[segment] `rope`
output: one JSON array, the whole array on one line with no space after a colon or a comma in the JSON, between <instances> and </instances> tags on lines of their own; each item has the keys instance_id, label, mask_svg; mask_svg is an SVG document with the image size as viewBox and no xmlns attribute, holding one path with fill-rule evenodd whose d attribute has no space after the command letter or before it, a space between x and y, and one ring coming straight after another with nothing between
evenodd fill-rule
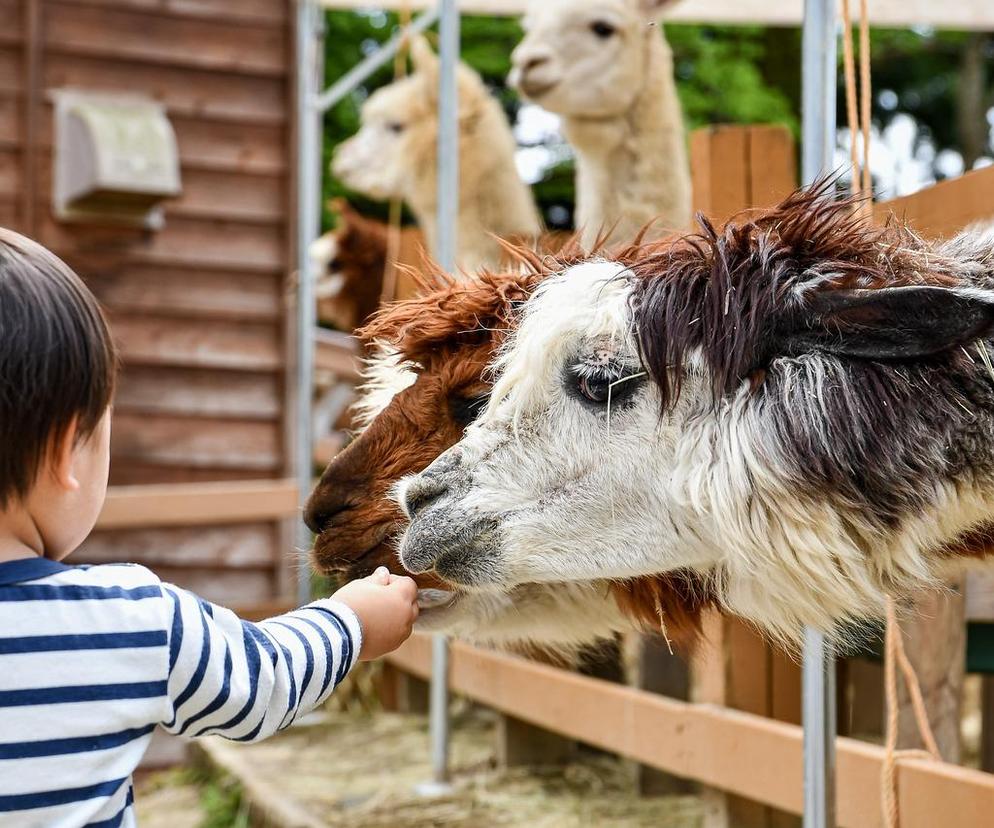
<instances>
[{"instance_id":1,"label":"rope","mask_svg":"<svg viewBox=\"0 0 994 828\"><path fill-rule=\"evenodd\" d=\"M398 197L390 200L388 218L387 246L380 300L381 304L397 299L398 265L402 240L402 201ZM409 41L406 39L394 55L394 81L405 77L407 70L407 54ZM409 26L411 19L411 10L409 0L404 0L399 11L399 24L402 30Z\"/></svg>"},{"instance_id":2,"label":"rope","mask_svg":"<svg viewBox=\"0 0 994 828\"><path fill-rule=\"evenodd\" d=\"M929 722L919 680L905 650L893 597L886 596L886 615L884 673L886 714L885 731L885 753L881 776L881 806L884 828L899 828L899 805L897 787L897 767L900 760L926 758L941 762L942 758ZM870 40L867 0L860 0L859 43L859 103L857 107L857 75L849 0L841 0L843 28L843 58L847 117L850 140L850 159L852 167L851 191L853 196L861 197L859 210L868 219L872 218L872 180L869 161L870 147L871 100ZM898 750L899 705L898 694L898 669L902 674L908 691L917 728L926 750ZM862 145L862 165L858 162L860 141Z\"/></svg>"},{"instance_id":3,"label":"rope","mask_svg":"<svg viewBox=\"0 0 994 828\"><path fill-rule=\"evenodd\" d=\"M850 141L850 160L852 168L851 192L854 197L864 196L860 203L860 212L869 219L872 215L872 179L869 162L871 125L871 102L870 39L867 0L860 0L859 36L860 40L859 59L859 105L857 105L857 77L849 0L840 0L843 25L843 58L847 119ZM860 142L862 146L862 166L859 159Z\"/></svg>"},{"instance_id":4,"label":"rope","mask_svg":"<svg viewBox=\"0 0 994 828\"><path fill-rule=\"evenodd\" d=\"M885 697L887 714L885 736L885 756L881 779L881 794L883 823L886 828L899 828L899 817L896 770L898 762L903 759L930 759L941 762L942 757L929 722L919 680L905 650L893 598L887 596L886 605L885 662ZM897 671L899 667L908 690L918 731L926 750L897 750L899 704L897 696Z\"/></svg>"}]
</instances>

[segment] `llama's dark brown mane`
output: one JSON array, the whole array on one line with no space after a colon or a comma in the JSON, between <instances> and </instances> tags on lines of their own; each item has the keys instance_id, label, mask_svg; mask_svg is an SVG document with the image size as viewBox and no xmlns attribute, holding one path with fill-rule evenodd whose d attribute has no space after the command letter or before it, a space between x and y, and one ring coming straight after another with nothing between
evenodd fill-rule
<instances>
[{"instance_id":1,"label":"llama's dark brown mane","mask_svg":"<svg viewBox=\"0 0 994 828\"><path fill-rule=\"evenodd\" d=\"M644 365L661 390L664 411L679 396L681 371L689 353L699 349L710 369L716 399L731 392L747 377L759 378L769 359L783 353L781 335L797 321L795 313L814 294L835 290L870 289L917 284L951 285L959 281L946 261L931 253L927 244L898 222L876 227L858 214L856 200L833 198L833 181L827 180L807 189L797 191L771 210L745 212L719 229L699 214L700 231L681 238L628 266L637 278L631 304Z\"/></svg>"},{"instance_id":2,"label":"llama's dark brown mane","mask_svg":"<svg viewBox=\"0 0 994 828\"><path fill-rule=\"evenodd\" d=\"M426 258L420 271L410 273L421 289L418 296L386 305L356 334L367 347L377 341L389 343L414 362L422 362L427 354L465 344L484 342L495 331L504 332L512 325L515 311L544 278L602 254L627 266L635 264L657 250L663 242L642 243L642 239L652 225L647 225L630 244L608 252L601 237L590 252L581 247L578 234L572 237L554 253L546 253L531 246L498 239L509 259L518 266L514 269L500 272L483 270L469 277L458 278L444 273Z\"/></svg>"}]
</instances>

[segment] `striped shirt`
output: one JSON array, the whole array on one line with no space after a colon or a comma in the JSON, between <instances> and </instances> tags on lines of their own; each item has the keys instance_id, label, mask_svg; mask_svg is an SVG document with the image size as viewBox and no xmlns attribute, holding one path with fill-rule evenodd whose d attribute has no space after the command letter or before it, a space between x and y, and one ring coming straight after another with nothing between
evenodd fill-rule
<instances>
[{"instance_id":1,"label":"striped shirt","mask_svg":"<svg viewBox=\"0 0 994 828\"><path fill-rule=\"evenodd\" d=\"M296 717L321 703L355 663L361 646L361 629L356 615L343 604L326 599L255 625L159 579L144 567L133 565L74 567L35 557L0 564L0 827L134 826L131 778L158 724L171 733L195 737L214 733L242 742L262 739L289 725Z\"/></svg>"}]
</instances>

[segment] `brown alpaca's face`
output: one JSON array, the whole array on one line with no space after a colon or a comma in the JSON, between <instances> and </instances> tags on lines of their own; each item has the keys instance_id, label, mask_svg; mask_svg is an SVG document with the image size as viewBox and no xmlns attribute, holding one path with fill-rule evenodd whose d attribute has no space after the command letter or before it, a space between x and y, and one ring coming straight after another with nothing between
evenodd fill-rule
<instances>
[{"instance_id":1,"label":"brown alpaca's face","mask_svg":"<svg viewBox=\"0 0 994 828\"><path fill-rule=\"evenodd\" d=\"M381 564L396 572L403 571L396 553L395 538L404 527L404 516L387 494L399 478L422 470L447 448L459 441L465 428L485 402L490 387L482 380L483 371L492 354L492 341L445 350L426 362L412 385L397 393L360 436L328 465L308 502L304 518L318 534L312 554L315 567L323 573L342 572L350 578L364 576ZM438 586L440 582L430 574L416 576L420 586Z\"/></svg>"}]
</instances>

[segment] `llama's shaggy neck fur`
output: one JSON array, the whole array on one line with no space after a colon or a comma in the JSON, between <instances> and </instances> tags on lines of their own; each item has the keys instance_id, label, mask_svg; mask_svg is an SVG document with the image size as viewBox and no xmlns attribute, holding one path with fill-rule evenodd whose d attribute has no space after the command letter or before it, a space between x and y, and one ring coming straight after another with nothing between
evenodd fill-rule
<instances>
[{"instance_id":1,"label":"llama's shaggy neck fur","mask_svg":"<svg viewBox=\"0 0 994 828\"><path fill-rule=\"evenodd\" d=\"M562 131L576 153L576 223L582 230L585 243L591 245L601 229L614 228L611 239L628 240L649 221L657 221L659 230L672 229L681 230L689 226L691 215L691 189L684 123L674 81L672 52L664 37L651 28L646 33L643 83L632 104L623 114L607 117L564 116Z\"/></svg>"}]
</instances>

